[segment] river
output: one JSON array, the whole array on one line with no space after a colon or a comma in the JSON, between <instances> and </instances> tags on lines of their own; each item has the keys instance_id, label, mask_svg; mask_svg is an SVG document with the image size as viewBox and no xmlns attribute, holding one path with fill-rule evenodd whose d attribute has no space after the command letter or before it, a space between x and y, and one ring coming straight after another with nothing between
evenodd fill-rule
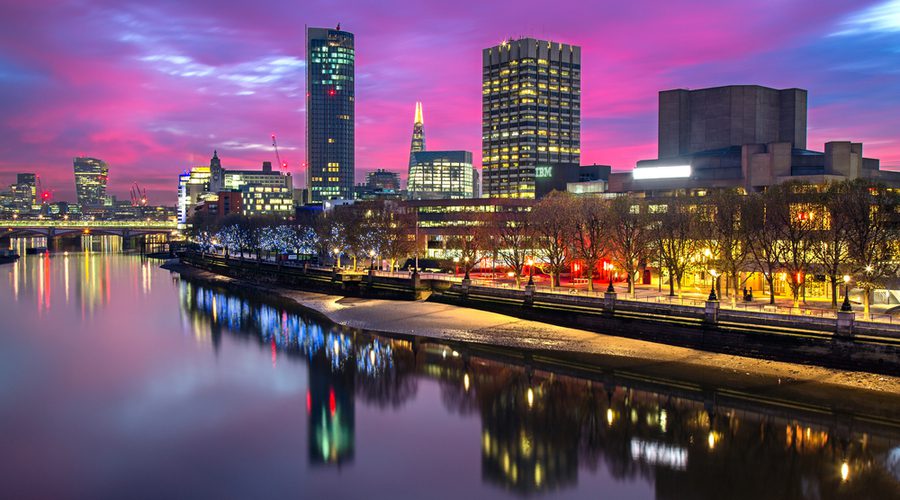
<instances>
[{"instance_id":1,"label":"river","mask_svg":"<svg viewBox=\"0 0 900 500\"><path fill-rule=\"evenodd\" d=\"M864 430L830 425L798 409L717 405L676 392L652 380L616 382L532 367L519 352L452 344L412 337L390 337L333 325L273 300L212 289L159 268L159 262L113 252L72 252L23 257L18 263L0 266L0 428L3 438L0 488L6 498L515 498L526 496L557 498L900 498L900 422L876 422Z\"/></svg>"}]
</instances>

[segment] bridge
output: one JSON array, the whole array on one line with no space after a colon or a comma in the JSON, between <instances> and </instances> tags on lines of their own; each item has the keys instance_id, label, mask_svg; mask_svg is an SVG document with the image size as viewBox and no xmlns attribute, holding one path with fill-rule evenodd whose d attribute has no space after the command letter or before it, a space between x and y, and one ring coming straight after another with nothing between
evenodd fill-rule
<instances>
[{"instance_id":1,"label":"bridge","mask_svg":"<svg viewBox=\"0 0 900 500\"><path fill-rule=\"evenodd\" d=\"M49 238L79 234L86 235L111 235L126 238L157 234L169 234L177 229L177 223L173 221L102 221L80 220L56 220L48 219L26 220L13 219L11 220L0 220L0 237L42 236Z\"/></svg>"}]
</instances>

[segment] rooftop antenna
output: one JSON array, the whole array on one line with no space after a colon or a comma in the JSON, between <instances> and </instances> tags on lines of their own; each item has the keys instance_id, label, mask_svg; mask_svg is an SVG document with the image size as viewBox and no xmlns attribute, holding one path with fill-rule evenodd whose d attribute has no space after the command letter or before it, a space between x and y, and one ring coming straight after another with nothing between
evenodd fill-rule
<instances>
[{"instance_id":1,"label":"rooftop antenna","mask_svg":"<svg viewBox=\"0 0 900 500\"><path fill-rule=\"evenodd\" d=\"M337 25L336 30L339 31L340 31L340 22L338 22Z\"/></svg>"}]
</instances>

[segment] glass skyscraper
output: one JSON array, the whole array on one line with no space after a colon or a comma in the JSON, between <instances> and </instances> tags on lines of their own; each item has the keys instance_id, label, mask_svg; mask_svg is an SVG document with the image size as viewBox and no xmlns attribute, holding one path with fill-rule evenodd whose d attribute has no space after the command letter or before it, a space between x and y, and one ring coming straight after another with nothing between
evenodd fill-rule
<instances>
[{"instance_id":1,"label":"glass skyscraper","mask_svg":"<svg viewBox=\"0 0 900 500\"><path fill-rule=\"evenodd\" d=\"M73 161L77 202L82 207L95 207L104 205L106 198L106 193L108 177L108 166L106 162L98 159L86 157L76 157Z\"/></svg>"},{"instance_id":2,"label":"glass skyscraper","mask_svg":"<svg viewBox=\"0 0 900 500\"><path fill-rule=\"evenodd\" d=\"M506 42L483 50L483 106L482 125L483 133L482 170L483 189L489 197L516 198L534 198L536 172L550 171L555 164L580 164L580 105L581 47L530 38L523 38Z\"/></svg>"},{"instance_id":3,"label":"glass skyscraper","mask_svg":"<svg viewBox=\"0 0 900 500\"><path fill-rule=\"evenodd\" d=\"M407 190L409 199L457 199L472 198L474 194L472 153L468 151L420 151L411 153L411 165L409 171Z\"/></svg>"},{"instance_id":4,"label":"glass skyscraper","mask_svg":"<svg viewBox=\"0 0 900 500\"><path fill-rule=\"evenodd\" d=\"M338 29L307 28L307 185L309 189L309 201L316 202L331 199L353 199L355 165L354 144L355 55L353 34L342 30Z\"/></svg>"},{"instance_id":5,"label":"glass skyscraper","mask_svg":"<svg viewBox=\"0 0 900 500\"><path fill-rule=\"evenodd\" d=\"M425 144L424 127L422 103L416 101L414 124L410 150L410 168L413 164L413 153L425 151Z\"/></svg>"}]
</instances>

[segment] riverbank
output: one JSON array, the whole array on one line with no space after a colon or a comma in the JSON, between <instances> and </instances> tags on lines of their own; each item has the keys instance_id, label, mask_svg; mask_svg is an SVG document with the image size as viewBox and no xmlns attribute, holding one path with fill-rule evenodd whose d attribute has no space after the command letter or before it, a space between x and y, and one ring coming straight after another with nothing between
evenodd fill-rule
<instances>
[{"instance_id":1,"label":"riverbank","mask_svg":"<svg viewBox=\"0 0 900 500\"><path fill-rule=\"evenodd\" d=\"M495 313L439 303L364 299L286 289L274 286L263 286L231 278L170 261L163 267L190 279L236 291L255 290L273 298L280 298L340 325L390 334L413 335L441 340L532 351L537 355L548 353L564 356L574 366L607 370L627 370L660 379L678 380L700 385L711 384L788 400L810 401L832 408L870 408L883 418L900 419L900 378L863 372L849 371L714 353L535 322Z\"/></svg>"}]
</instances>

